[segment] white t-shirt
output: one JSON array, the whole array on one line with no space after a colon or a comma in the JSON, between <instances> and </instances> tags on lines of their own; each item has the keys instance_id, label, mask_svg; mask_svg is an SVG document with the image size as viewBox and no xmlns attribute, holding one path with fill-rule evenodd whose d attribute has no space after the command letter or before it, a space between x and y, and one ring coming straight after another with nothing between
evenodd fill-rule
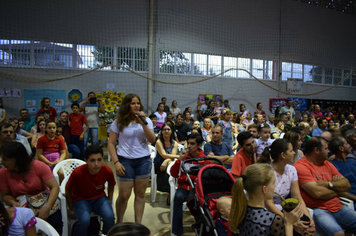
<instances>
[{"instance_id":1,"label":"white t-shirt","mask_svg":"<svg viewBox=\"0 0 356 236\"><path fill-rule=\"evenodd\" d=\"M264 152L265 147L268 147L272 145L272 143L276 140L274 139L268 139L267 141L263 141L260 139L254 139L256 143L257 147L257 154L262 154L263 150Z\"/></svg>"},{"instance_id":2,"label":"white t-shirt","mask_svg":"<svg viewBox=\"0 0 356 236\"><path fill-rule=\"evenodd\" d=\"M166 116L167 116L166 112L163 112L162 116L157 110L154 114L155 114L157 118L157 122L160 123L164 123L165 121Z\"/></svg>"},{"instance_id":3,"label":"white t-shirt","mask_svg":"<svg viewBox=\"0 0 356 236\"><path fill-rule=\"evenodd\" d=\"M274 191L278 193L285 198L288 196L291 191L291 183L294 181L298 181L298 177L296 169L294 166L287 164L284 169L284 172L282 176L278 175L274 170L275 178L275 186L276 184ZM273 198L274 203L277 208L282 211L281 201L282 203L282 201L278 195L274 195Z\"/></svg>"},{"instance_id":4,"label":"white t-shirt","mask_svg":"<svg viewBox=\"0 0 356 236\"><path fill-rule=\"evenodd\" d=\"M170 109L171 113L175 116L179 114L181 112L180 108L173 108L171 107Z\"/></svg>"},{"instance_id":5,"label":"white t-shirt","mask_svg":"<svg viewBox=\"0 0 356 236\"><path fill-rule=\"evenodd\" d=\"M117 154L124 157L128 159L133 159L145 157L150 155L150 151L148 146L146 137L144 133L143 127L138 123L131 123L120 132L117 126L116 119L112 124L110 130L119 135L118 140L119 144L118 147ZM153 125L151 120L146 116L147 125L149 129L153 130Z\"/></svg>"}]
</instances>

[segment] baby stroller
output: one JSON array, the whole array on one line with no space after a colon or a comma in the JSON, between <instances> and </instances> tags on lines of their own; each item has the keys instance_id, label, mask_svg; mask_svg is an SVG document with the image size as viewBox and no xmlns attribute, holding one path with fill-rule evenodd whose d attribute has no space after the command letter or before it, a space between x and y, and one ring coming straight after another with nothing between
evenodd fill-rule
<instances>
[{"instance_id":1,"label":"baby stroller","mask_svg":"<svg viewBox=\"0 0 356 236\"><path fill-rule=\"evenodd\" d=\"M223 165L221 161L215 158L192 158L184 161L182 165L182 171L184 171L192 188L191 191L191 196L187 202L187 206L194 217L195 217L196 223L192 225L193 230L195 231L196 235L213 236L219 236L216 230L215 221L218 215L218 211L216 205L217 200L222 196L231 196L231 192L235 179ZM221 164L193 165L186 165L190 162L205 161L208 160L212 160ZM189 177L189 175L197 175L196 182L195 185Z\"/></svg>"}]
</instances>

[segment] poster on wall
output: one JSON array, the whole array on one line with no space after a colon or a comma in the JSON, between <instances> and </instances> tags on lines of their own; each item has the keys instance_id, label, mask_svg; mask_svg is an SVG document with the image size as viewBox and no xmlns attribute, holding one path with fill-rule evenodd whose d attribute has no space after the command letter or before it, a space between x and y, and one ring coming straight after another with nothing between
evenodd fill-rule
<instances>
[{"instance_id":1,"label":"poster on wall","mask_svg":"<svg viewBox=\"0 0 356 236\"><path fill-rule=\"evenodd\" d=\"M24 97L24 102L25 106L29 111L31 118L35 118L35 117L37 113L40 108L40 102L43 97L47 97L50 98L50 106L55 108L59 117L60 110L61 111L66 110L66 106L65 101L66 94L65 90L43 89L37 89L39 90L31 89L25 89L23 93Z\"/></svg>"},{"instance_id":2,"label":"poster on wall","mask_svg":"<svg viewBox=\"0 0 356 236\"><path fill-rule=\"evenodd\" d=\"M14 88L1 88L0 91L0 97L21 97L22 94L20 89Z\"/></svg>"},{"instance_id":3,"label":"poster on wall","mask_svg":"<svg viewBox=\"0 0 356 236\"><path fill-rule=\"evenodd\" d=\"M308 99L302 98L296 98L288 97L288 99L291 99L294 104L295 102L296 107L295 110L304 111L302 110L306 111L308 108Z\"/></svg>"},{"instance_id":4,"label":"poster on wall","mask_svg":"<svg viewBox=\"0 0 356 236\"><path fill-rule=\"evenodd\" d=\"M270 107L269 107L271 112L274 114L277 107L280 107L285 106L287 99L285 98L271 98L270 101Z\"/></svg>"},{"instance_id":5,"label":"poster on wall","mask_svg":"<svg viewBox=\"0 0 356 236\"><path fill-rule=\"evenodd\" d=\"M197 103L198 107L204 104L205 102L205 98L209 98L207 99L212 100L215 102L221 102L223 101L223 97L222 95L212 94L199 94L198 100Z\"/></svg>"},{"instance_id":6,"label":"poster on wall","mask_svg":"<svg viewBox=\"0 0 356 236\"><path fill-rule=\"evenodd\" d=\"M289 93L303 94L303 80L301 79L296 79L288 78L287 80L286 87L286 91Z\"/></svg>"}]
</instances>

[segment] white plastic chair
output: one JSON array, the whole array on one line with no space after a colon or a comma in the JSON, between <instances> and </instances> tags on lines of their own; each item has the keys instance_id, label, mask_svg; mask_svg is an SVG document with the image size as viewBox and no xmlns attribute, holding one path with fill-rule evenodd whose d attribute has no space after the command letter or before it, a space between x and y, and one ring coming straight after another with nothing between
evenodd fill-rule
<instances>
[{"instance_id":1,"label":"white plastic chair","mask_svg":"<svg viewBox=\"0 0 356 236\"><path fill-rule=\"evenodd\" d=\"M64 175L64 179L70 176L70 175L75 168L81 165L86 164L85 162L79 159L67 159L58 163L53 170L53 174L58 184L60 185L59 180L58 172L61 168L63 171Z\"/></svg>"},{"instance_id":2,"label":"white plastic chair","mask_svg":"<svg viewBox=\"0 0 356 236\"><path fill-rule=\"evenodd\" d=\"M39 230L46 234L48 236L59 236L58 232L47 222L40 218L36 217L36 222L37 220L36 227L36 232L38 233Z\"/></svg>"},{"instance_id":3,"label":"white plastic chair","mask_svg":"<svg viewBox=\"0 0 356 236\"><path fill-rule=\"evenodd\" d=\"M157 190L157 174L155 173L154 166L154 160L156 156L157 152L156 148L151 145L149 145L152 162L151 175L151 202L155 202Z\"/></svg>"},{"instance_id":4,"label":"white plastic chair","mask_svg":"<svg viewBox=\"0 0 356 236\"><path fill-rule=\"evenodd\" d=\"M58 183L60 187L60 191L58 196L60 200L63 225L63 234L69 236L71 232L70 222L67 211L67 207L65 195L65 186L68 180L70 175L76 167L86 164L84 161L77 159L68 159L62 161L57 164L53 170L53 174ZM61 184L59 182L59 177L57 172L61 169L62 169L64 174L64 178Z\"/></svg>"}]
</instances>

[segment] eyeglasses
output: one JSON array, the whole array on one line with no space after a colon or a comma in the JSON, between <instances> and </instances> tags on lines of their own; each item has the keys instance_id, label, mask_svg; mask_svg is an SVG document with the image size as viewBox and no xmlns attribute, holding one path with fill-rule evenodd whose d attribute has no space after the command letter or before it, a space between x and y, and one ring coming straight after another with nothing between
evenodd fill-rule
<instances>
[{"instance_id":1,"label":"eyeglasses","mask_svg":"<svg viewBox=\"0 0 356 236\"><path fill-rule=\"evenodd\" d=\"M172 130L170 129L163 129L163 131L164 131L168 132Z\"/></svg>"}]
</instances>

